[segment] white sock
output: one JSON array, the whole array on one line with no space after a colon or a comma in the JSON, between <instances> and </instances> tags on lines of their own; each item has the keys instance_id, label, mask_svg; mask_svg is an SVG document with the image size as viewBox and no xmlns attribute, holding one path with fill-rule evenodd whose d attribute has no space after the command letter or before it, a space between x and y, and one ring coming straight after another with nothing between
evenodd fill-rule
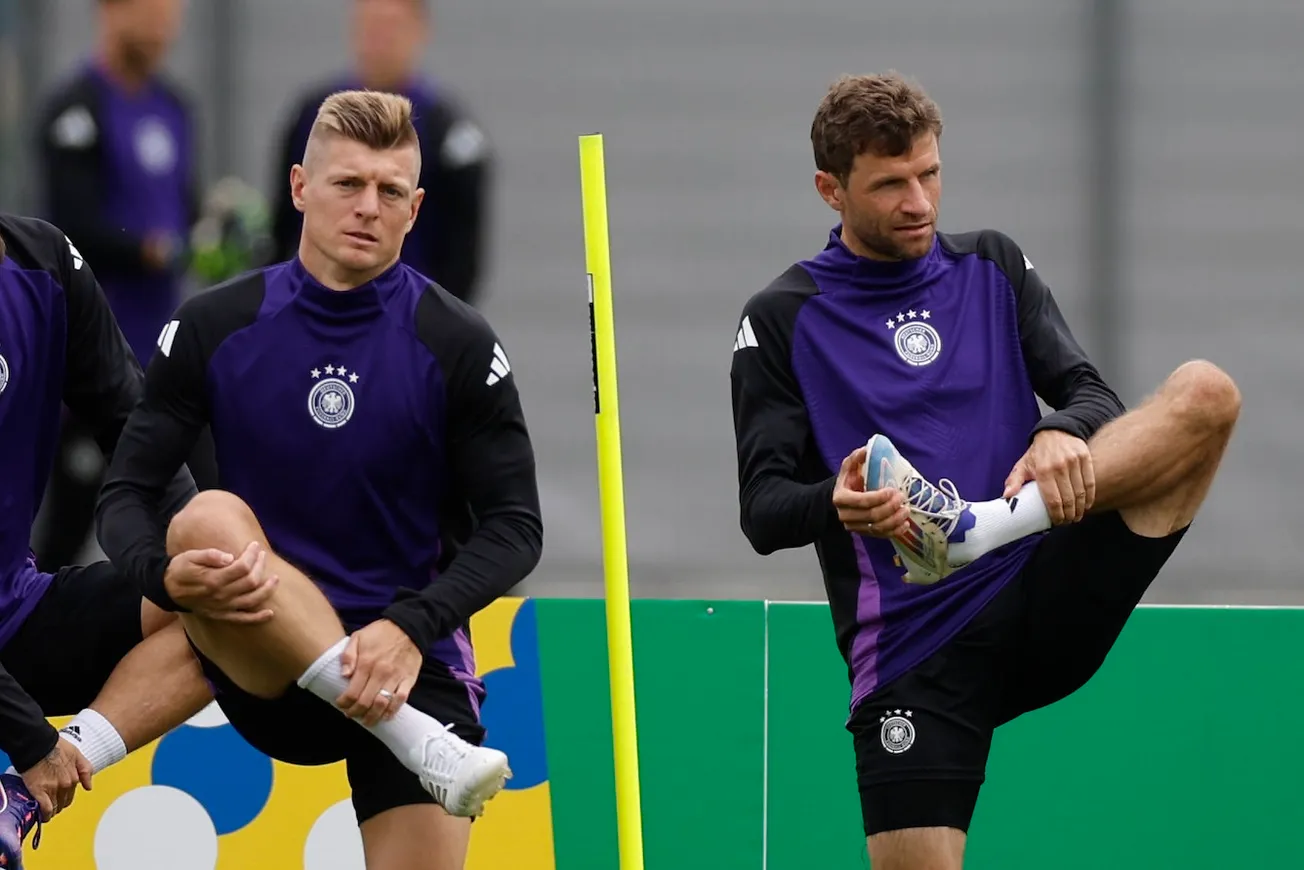
<instances>
[{"instance_id":1,"label":"white sock","mask_svg":"<svg viewBox=\"0 0 1304 870\"><path fill-rule=\"evenodd\" d=\"M127 748L120 735L109 721L99 713L87 707L59 731L60 738L68 741L80 751L91 765L93 775L124 759L127 754Z\"/></svg>"},{"instance_id":2,"label":"white sock","mask_svg":"<svg viewBox=\"0 0 1304 870\"><path fill-rule=\"evenodd\" d=\"M975 521L974 526L966 532L962 541L949 545L949 559L954 564L966 564L995 549L1025 537L1050 529L1051 521L1036 481L1024 485L1017 494L1008 500L1001 498L968 505Z\"/></svg>"},{"instance_id":3,"label":"white sock","mask_svg":"<svg viewBox=\"0 0 1304 870\"><path fill-rule=\"evenodd\" d=\"M421 746L426 735L443 728L442 724L409 704L404 704L392 718L370 727L357 722L380 739L402 763L415 773L421 772L413 759L416 749ZM340 658L350 639L346 636L320 656L297 681L298 685L314 694L336 709L335 702L348 686L350 680L343 675Z\"/></svg>"}]
</instances>

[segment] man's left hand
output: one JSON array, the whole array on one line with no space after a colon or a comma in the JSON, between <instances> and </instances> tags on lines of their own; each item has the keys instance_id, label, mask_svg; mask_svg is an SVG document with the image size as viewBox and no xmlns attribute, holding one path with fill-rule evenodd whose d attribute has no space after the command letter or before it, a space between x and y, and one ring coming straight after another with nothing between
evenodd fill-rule
<instances>
[{"instance_id":1,"label":"man's left hand","mask_svg":"<svg viewBox=\"0 0 1304 870\"><path fill-rule=\"evenodd\" d=\"M1053 525L1079 522L1093 506L1096 490L1092 457L1086 441L1060 430L1043 430L1034 437L1032 445L1015 466L1007 478L1003 497L1007 499L1014 495L1029 481L1036 481Z\"/></svg>"},{"instance_id":2,"label":"man's left hand","mask_svg":"<svg viewBox=\"0 0 1304 870\"><path fill-rule=\"evenodd\" d=\"M343 676L350 678L350 684L335 703L351 717L369 727L392 717L406 701L419 673L423 659L422 653L403 630L390 620L380 619L353 633L341 659Z\"/></svg>"}]
</instances>

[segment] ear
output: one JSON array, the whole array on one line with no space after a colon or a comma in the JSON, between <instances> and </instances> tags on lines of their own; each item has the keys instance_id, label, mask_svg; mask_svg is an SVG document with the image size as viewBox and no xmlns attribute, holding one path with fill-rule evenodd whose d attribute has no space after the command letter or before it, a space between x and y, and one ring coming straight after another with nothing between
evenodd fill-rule
<instances>
[{"instance_id":1,"label":"ear","mask_svg":"<svg viewBox=\"0 0 1304 870\"><path fill-rule=\"evenodd\" d=\"M842 186L832 174L824 171L817 171L815 175L815 186L819 194L832 209L839 212L843 211L843 199L845 192Z\"/></svg>"},{"instance_id":2,"label":"ear","mask_svg":"<svg viewBox=\"0 0 1304 870\"><path fill-rule=\"evenodd\" d=\"M424 199L425 192L423 188L417 188L413 195L409 220L406 227L405 232L410 232L413 227L421 205Z\"/></svg>"},{"instance_id":3,"label":"ear","mask_svg":"<svg viewBox=\"0 0 1304 870\"><path fill-rule=\"evenodd\" d=\"M301 164L294 164L291 169L289 183L290 183L292 200L296 209L301 212L304 210L304 200L303 191L307 182L306 171Z\"/></svg>"}]
</instances>

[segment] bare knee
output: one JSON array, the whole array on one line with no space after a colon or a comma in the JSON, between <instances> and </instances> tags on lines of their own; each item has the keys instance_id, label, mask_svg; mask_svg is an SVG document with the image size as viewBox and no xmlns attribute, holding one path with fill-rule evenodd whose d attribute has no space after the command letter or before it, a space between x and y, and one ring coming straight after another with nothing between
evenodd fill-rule
<instances>
[{"instance_id":1,"label":"bare knee","mask_svg":"<svg viewBox=\"0 0 1304 870\"><path fill-rule=\"evenodd\" d=\"M1239 417L1241 405L1241 394L1233 379L1224 371L1212 363L1202 360L1194 360L1184 364L1173 372L1166 385L1177 413L1193 428L1211 433L1229 433Z\"/></svg>"},{"instance_id":2,"label":"bare knee","mask_svg":"<svg viewBox=\"0 0 1304 870\"><path fill-rule=\"evenodd\" d=\"M870 836L867 843L871 866L876 870L962 870L966 834L958 829L946 827L927 827L888 831Z\"/></svg>"},{"instance_id":3,"label":"bare knee","mask_svg":"<svg viewBox=\"0 0 1304 870\"><path fill-rule=\"evenodd\" d=\"M238 554L252 541L266 542L260 526L250 507L239 497L229 492L218 490L200 491L172 520L167 531L167 549L170 556L189 550L214 548Z\"/></svg>"}]
</instances>

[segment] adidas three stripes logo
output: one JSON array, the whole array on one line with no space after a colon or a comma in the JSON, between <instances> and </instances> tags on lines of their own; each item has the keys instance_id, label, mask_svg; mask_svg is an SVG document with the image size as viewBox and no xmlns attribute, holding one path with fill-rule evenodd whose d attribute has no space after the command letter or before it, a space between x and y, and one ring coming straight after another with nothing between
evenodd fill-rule
<instances>
[{"instance_id":1,"label":"adidas three stripes logo","mask_svg":"<svg viewBox=\"0 0 1304 870\"><path fill-rule=\"evenodd\" d=\"M495 343L493 350L493 358L490 365L490 371L486 380L486 385L493 386L506 377L511 371L510 364L505 353L500 344Z\"/></svg>"}]
</instances>

